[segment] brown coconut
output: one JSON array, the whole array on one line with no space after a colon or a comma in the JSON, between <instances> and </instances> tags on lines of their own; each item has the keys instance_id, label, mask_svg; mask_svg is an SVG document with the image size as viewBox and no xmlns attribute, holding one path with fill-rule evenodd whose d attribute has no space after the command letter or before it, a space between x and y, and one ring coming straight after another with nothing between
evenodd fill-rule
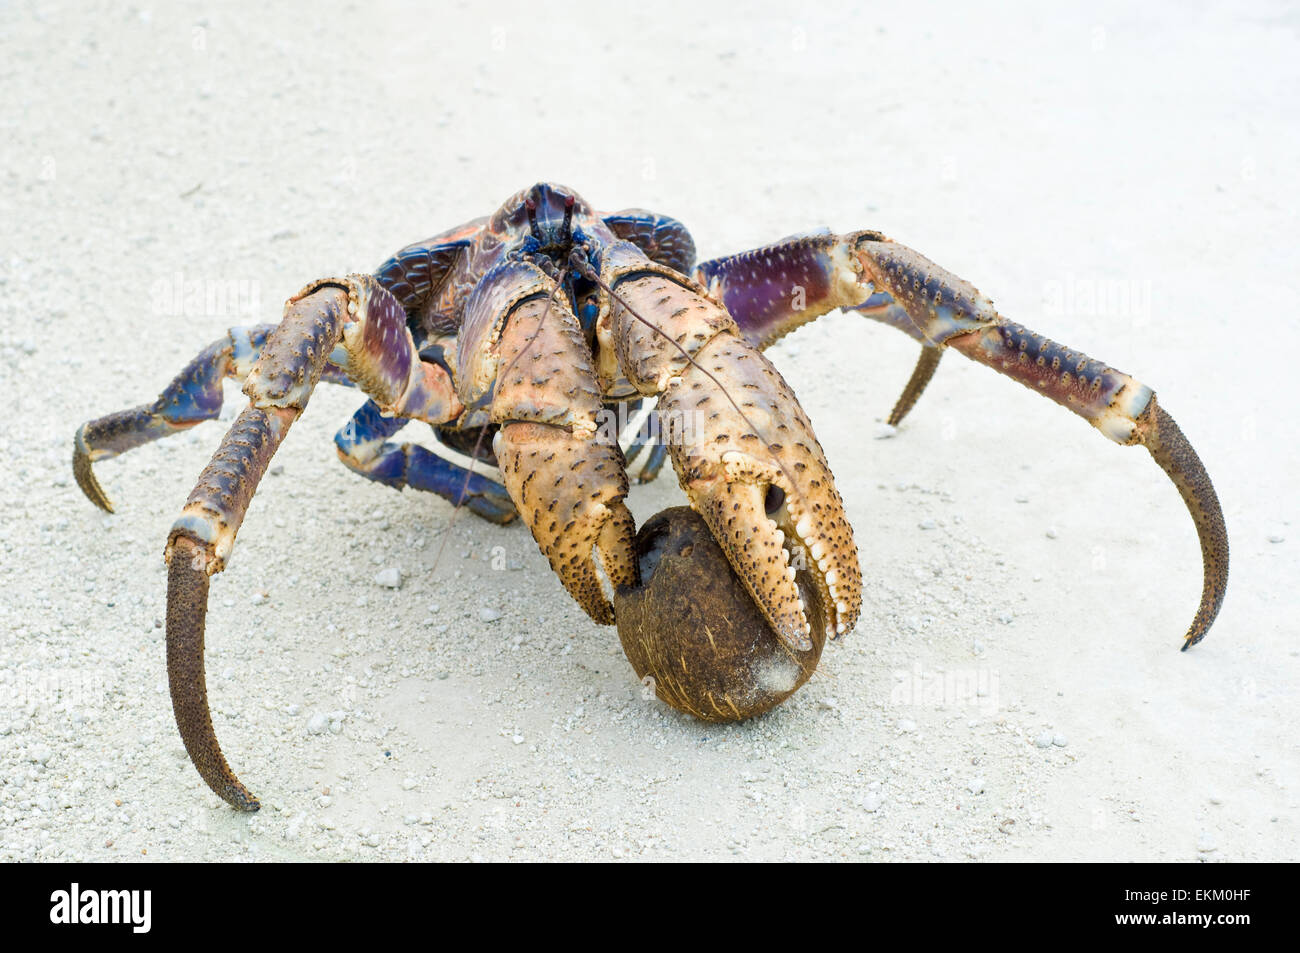
<instances>
[{"instance_id":1,"label":"brown coconut","mask_svg":"<svg viewBox=\"0 0 1300 953\"><path fill-rule=\"evenodd\" d=\"M797 652L781 641L767 623L700 516L688 507L665 509L643 525L636 540L642 585L618 590L614 601L617 626L624 650L639 679L652 678L655 694L670 706L710 722L739 721L771 710L799 689L816 669L825 641L825 613L820 594L805 570L796 577L811 625L812 649Z\"/></svg>"}]
</instances>

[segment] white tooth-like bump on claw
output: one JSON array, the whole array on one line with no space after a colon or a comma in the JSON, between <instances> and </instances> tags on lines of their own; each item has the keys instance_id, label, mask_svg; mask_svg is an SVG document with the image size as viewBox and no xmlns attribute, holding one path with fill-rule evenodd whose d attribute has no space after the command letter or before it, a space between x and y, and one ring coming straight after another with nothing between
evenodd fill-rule
<instances>
[{"instance_id":1,"label":"white tooth-like bump on claw","mask_svg":"<svg viewBox=\"0 0 1300 953\"><path fill-rule=\"evenodd\" d=\"M828 585L834 586L838 579L838 573L834 570L830 570L825 573L825 579Z\"/></svg>"},{"instance_id":2,"label":"white tooth-like bump on claw","mask_svg":"<svg viewBox=\"0 0 1300 953\"><path fill-rule=\"evenodd\" d=\"M820 566L820 562L826 554L826 545L820 540L813 544L810 551L813 559L817 561Z\"/></svg>"},{"instance_id":3,"label":"white tooth-like bump on claw","mask_svg":"<svg viewBox=\"0 0 1300 953\"><path fill-rule=\"evenodd\" d=\"M841 601L836 604L836 608L839 614L848 614L849 608L846 602Z\"/></svg>"},{"instance_id":4,"label":"white tooth-like bump on claw","mask_svg":"<svg viewBox=\"0 0 1300 953\"><path fill-rule=\"evenodd\" d=\"M789 580L794 581L796 577L796 570L792 567L786 567L786 574Z\"/></svg>"},{"instance_id":5,"label":"white tooth-like bump on claw","mask_svg":"<svg viewBox=\"0 0 1300 953\"><path fill-rule=\"evenodd\" d=\"M806 514L801 517L796 525L796 532L801 538L805 538L811 533L813 526L811 517Z\"/></svg>"}]
</instances>

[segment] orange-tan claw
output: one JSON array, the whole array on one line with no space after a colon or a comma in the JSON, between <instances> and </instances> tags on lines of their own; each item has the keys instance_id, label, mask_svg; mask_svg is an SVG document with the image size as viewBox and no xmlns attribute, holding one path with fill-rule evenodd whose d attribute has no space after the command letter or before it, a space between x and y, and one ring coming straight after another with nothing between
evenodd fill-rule
<instances>
[{"instance_id":1,"label":"orange-tan claw","mask_svg":"<svg viewBox=\"0 0 1300 953\"><path fill-rule=\"evenodd\" d=\"M834 638L853 629L861 607L861 573L852 532L822 449L792 389L754 343L747 340L724 307L707 296L702 286L656 266L626 244L612 247L604 259L604 280L613 290L607 330L628 380L641 394L660 396L657 412L681 484L775 632L793 649L809 648L809 622L799 596L799 582L815 585L826 608L826 634Z\"/></svg>"},{"instance_id":2,"label":"orange-tan claw","mask_svg":"<svg viewBox=\"0 0 1300 953\"><path fill-rule=\"evenodd\" d=\"M623 502L629 488L617 435L597 425L601 396L584 335L564 296L554 293L553 282L533 266L512 262L501 268L497 281L485 284L468 306L485 343L475 354L478 370L465 375L463 398L469 405L491 393L491 421L501 426L492 444L507 491L562 584L594 621L603 624L614 624L613 589L638 583L634 520Z\"/></svg>"},{"instance_id":3,"label":"orange-tan claw","mask_svg":"<svg viewBox=\"0 0 1300 953\"><path fill-rule=\"evenodd\" d=\"M635 529L633 518L623 502L628 486L617 445L601 442L594 434L530 422L511 422L501 427L493 446L505 485L541 550L566 589L596 623L614 624L613 589L638 583L637 564L633 544ZM612 588L607 592L600 575L602 569Z\"/></svg>"},{"instance_id":4,"label":"orange-tan claw","mask_svg":"<svg viewBox=\"0 0 1300 953\"><path fill-rule=\"evenodd\" d=\"M695 355L697 364L687 368L661 399L659 414L669 422L670 448L679 477L695 509L702 514L775 631L795 649L809 648L808 622L795 580L799 570L807 570L824 599L829 637L841 636L854 628L861 606L861 575L855 542L828 464L808 420L789 385L757 349L731 332L719 334ZM736 405L719 389L719 383L735 396Z\"/></svg>"},{"instance_id":5,"label":"orange-tan claw","mask_svg":"<svg viewBox=\"0 0 1300 953\"><path fill-rule=\"evenodd\" d=\"M764 506L765 490L755 483L727 483L724 479L717 486L706 488L697 483L689 493L694 508L702 515L728 559L777 634L788 646L797 651L808 651L812 648L811 631L804 603L795 581L796 570L784 545L785 535L766 515Z\"/></svg>"}]
</instances>

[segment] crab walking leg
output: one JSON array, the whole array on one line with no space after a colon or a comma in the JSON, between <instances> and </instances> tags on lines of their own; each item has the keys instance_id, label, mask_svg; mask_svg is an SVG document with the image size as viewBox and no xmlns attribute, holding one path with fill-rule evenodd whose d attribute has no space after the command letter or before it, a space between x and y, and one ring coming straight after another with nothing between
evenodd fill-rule
<instances>
[{"instance_id":1,"label":"crab walking leg","mask_svg":"<svg viewBox=\"0 0 1300 953\"><path fill-rule=\"evenodd\" d=\"M635 523L623 501L628 491L623 455L617 443L617 428L599 426L602 401L590 352L579 323L551 278L530 262L508 261L487 274L468 303L458 346L462 400L472 409L490 402L490 419L500 427L492 445L506 488L539 547L567 590L592 619L601 624L613 624L612 592L605 591L600 572L613 587L636 584L638 577L633 542Z\"/></svg>"},{"instance_id":2,"label":"crab walking leg","mask_svg":"<svg viewBox=\"0 0 1300 953\"><path fill-rule=\"evenodd\" d=\"M847 240L825 230L791 237L767 246L699 264L693 277L729 310L746 339L763 350L797 328L836 308L846 308L898 328L913 337L923 346L916 367L886 422L897 427L915 404L935 372L941 356L940 346L928 340L905 311L889 294L865 294L852 274L845 281L844 266L852 267L852 252Z\"/></svg>"},{"instance_id":3,"label":"crab walking leg","mask_svg":"<svg viewBox=\"0 0 1300 953\"><path fill-rule=\"evenodd\" d=\"M1203 586L1197 612L1185 635L1183 651L1202 640L1217 616L1226 593L1229 553L1227 531L1219 500L1204 465L1172 417L1158 403L1154 392L1130 377L1021 327L1009 323L952 337L947 345L1037 391L1081 415L1117 444L1144 446L1176 486L1196 524L1203 557Z\"/></svg>"},{"instance_id":4,"label":"crab walking leg","mask_svg":"<svg viewBox=\"0 0 1300 953\"><path fill-rule=\"evenodd\" d=\"M854 310L902 330L923 345L922 358L890 421L903 415L928 381L944 348L951 347L1049 397L1084 418L1115 443L1144 445L1178 488L1197 528L1203 561L1203 588L1198 610L1185 636L1184 649L1201 641L1216 617L1225 594L1228 571L1228 540L1221 507L1204 466L1171 417L1158 405L1151 389L1123 373L1002 318L974 286L879 232L863 231L841 236L825 233L797 237L739 255L702 263L695 275L735 316L747 339L765 347L796 328L835 308Z\"/></svg>"},{"instance_id":5,"label":"crab walking leg","mask_svg":"<svg viewBox=\"0 0 1300 953\"><path fill-rule=\"evenodd\" d=\"M643 452L646 458L642 462L636 479L637 483L649 483L655 480L668 456L668 448L662 439L662 431L656 408L652 408L632 438L625 452L625 456L629 464L636 462ZM640 400L625 405L639 410ZM629 431L624 430L624 439Z\"/></svg>"},{"instance_id":6,"label":"crab walking leg","mask_svg":"<svg viewBox=\"0 0 1300 953\"><path fill-rule=\"evenodd\" d=\"M606 250L603 279L612 290L609 318L621 365L631 383L644 395L660 395L658 413L668 431L668 446L679 480L775 632L793 649L811 647L809 621L795 580L802 561L791 558L799 549L827 607L829 634L833 637L852 630L861 607L861 575L854 538L823 452L794 393L756 346L743 338L731 316L691 281L651 263L625 243Z\"/></svg>"},{"instance_id":7,"label":"crab walking leg","mask_svg":"<svg viewBox=\"0 0 1300 953\"><path fill-rule=\"evenodd\" d=\"M267 337L258 360L248 373L243 387L250 405L240 414L202 474L169 535L165 557L168 563L167 645L169 683L178 727L190 758L213 791L237 809L254 812L260 806L229 768L216 738L208 707L203 659L208 578L226 567L237 533L260 480L293 422L300 416L330 361L342 367L379 405L439 423L441 413L459 413L460 408L444 370L420 363L400 305L368 275L314 283L287 302L283 321Z\"/></svg>"},{"instance_id":8,"label":"crab walking leg","mask_svg":"<svg viewBox=\"0 0 1300 953\"><path fill-rule=\"evenodd\" d=\"M155 401L89 421L79 428L74 438L73 471L78 485L90 501L107 512L113 512L113 505L93 472L93 462L110 458L154 440L186 430L203 421L218 418L223 404L222 382L226 379L243 381L260 354L267 337L274 329L274 324L230 328L225 339L216 341L198 354L176 377ZM339 368L328 364L321 379L331 383L351 386L351 382Z\"/></svg>"},{"instance_id":9,"label":"crab walking leg","mask_svg":"<svg viewBox=\"0 0 1300 953\"><path fill-rule=\"evenodd\" d=\"M209 577L224 568L233 540L262 475L301 408L248 408L240 414L191 494L182 517L172 529L165 556L168 564L167 631L167 669L175 718L187 752L205 782L218 796L242 811L256 811L261 805L232 772L219 746L211 720L206 690L204 644Z\"/></svg>"},{"instance_id":10,"label":"crab walking leg","mask_svg":"<svg viewBox=\"0 0 1300 953\"><path fill-rule=\"evenodd\" d=\"M501 525L515 520L517 513L505 488L482 474L471 472L437 455L419 444L390 442L386 439L401 430L410 420L403 418L382 416L377 404L369 400L334 437L340 459L351 471L399 490L405 487L435 493L457 506L464 505L478 515Z\"/></svg>"},{"instance_id":11,"label":"crab walking leg","mask_svg":"<svg viewBox=\"0 0 1300 953\"><path fill-rule=\"evenodd\" d=\"M922 346L917 364L902 393L896 402L887 419L887 424L896 428L911 410L935 373L943 353L940 347L926 344Z\"/></svg>"}]
</instances>

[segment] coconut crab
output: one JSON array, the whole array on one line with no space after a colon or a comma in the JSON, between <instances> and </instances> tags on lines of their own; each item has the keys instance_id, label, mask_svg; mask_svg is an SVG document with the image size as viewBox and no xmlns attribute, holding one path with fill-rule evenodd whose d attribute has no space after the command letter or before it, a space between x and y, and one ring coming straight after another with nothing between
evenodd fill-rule
<instances>
[{"instance_id":1,"label":"coconut crab","mask_svg":"<svg viewBox=\"0 0 1300 953\"><path fill-rule=\"evenodd\" d=\"M806 570L819 598L817 618L831 638L853 629L861 604L861 574L854 540L824 454L796 397L761 351L781 337L835 308L854 311L910 334L921 346L919 362L887 421L896 426L911 409L949 348L1002 373L1080 414L1113 442L1144 445L1174 482L1195 520L1203 556L1203 595L1182 647L1201 640L1218 614L1227 583L1228 545L1221 508L1204 466L1148 386L1002 318L973 286L877 231L810 233L696 265L694 241L676 219L638 209L603 215L562 185L539 184L515 194L492 215L399 250L373 273L317 280L289 299L280 324L237 328L199 353L154 402L89 421L74 436L73 471L90 501L112 512L91 464L219 416L224 378L240 380L249 399L205 469L167 539L167 668L176 721L189 756L211 789L236 808L256 811L259 802L233 774L219 746L208 709L203 652L209 579L224 567L257 483L320 380L357 387L368 399L335 438L340 460L357 474L393 487L430 491L499 523L521 516L562 584L596 623L614 623L611 588L638 584L626 463L645 452L641 479L652 479L668 454L687 495L772 630L793 652L810 649L810 625L795 570ZM668 439L653 446L638 429L627 452L601 417L611 404L655 397ZM500 483L414 444L390 440L410 421L427 422L444 444L499 468Z\"/></svg>"}]
</instances>

